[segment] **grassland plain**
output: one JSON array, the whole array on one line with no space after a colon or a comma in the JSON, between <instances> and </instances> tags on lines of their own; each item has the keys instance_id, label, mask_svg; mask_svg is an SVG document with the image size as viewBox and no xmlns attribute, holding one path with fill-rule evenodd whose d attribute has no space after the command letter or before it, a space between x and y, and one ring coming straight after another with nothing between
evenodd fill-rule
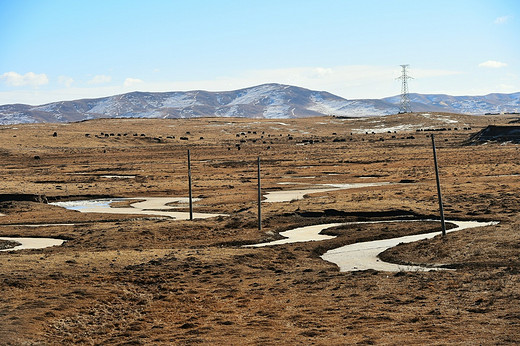
<instances>
[{"instance_id":1,"label":"grassland plain","mask_svg":"<svg viewBox=\"0 0 520 346\"><path fill-rule=\"evenodd\" d=\"M352 119L331 117L281 120L218 118L164 120L150 119L105 119L66 124L31 124L0 127L1 182L0 236L54 237L68 240L61 247L0 253L0 343L5 344L279 344L514 344L520 340L520 146L506 143L463 144L471 134L490 124L506 124L514 118L503 116L471 116L448 114L408 114L374 118ZM449 219L499 221L498 225L475 229L391 248L381 255L385 260L406 264L443 264L454 271L381 273L373 270L344 273L319 257L327 250L355 242L440 230L436 222L343 225L326 231L336 239L259 248L245 248L240 246L277 239L282 230L321 223L392 219L395 215L429 219L438 214L430 134L426 129L436 129L438 155L446 214ZM187 197L187 149L191 150L195 211L229 215L192 221L142 215L86 214L52 205L44 202L107 197ZM256 183L256 159L260 155L263 192L310 187L320 184L387 182L391 184L313 194L297 201L263 204L263 229L257 230ZM121 200L116 207L127 207L129 202Z\"/></svg>"}]
</instances>

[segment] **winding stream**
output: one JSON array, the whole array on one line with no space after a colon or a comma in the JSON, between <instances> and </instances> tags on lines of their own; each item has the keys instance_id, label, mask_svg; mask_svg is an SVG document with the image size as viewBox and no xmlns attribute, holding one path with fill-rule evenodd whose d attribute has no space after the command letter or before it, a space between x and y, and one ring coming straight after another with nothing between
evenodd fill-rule
<instances>
[{"instance_id":1,"label":"winding stream","mask_svg":"<svg viewBox=\"0 0 520 346\"><path fill-rule=\"evenodd\" d=\"M75 210L84 213L98 213L123 214L166 216L178 220L189 220L190 217L189 212L172 211L176 209L185 207L188 202L188 198L180 197L176 198L168 197L138 197L134 198L123 198L101 199L58 202L48 203L71 210ZM193 219L201 219L228 215L222 214L198 213L193 213ZM114 208L110 205L114 202L130 201L136 200L128 207ZM176 203L180 205L174 206L166 205L172 203ZM199 199L193 199L194 202Z\"/></svg>"},{"instance_id":2,"label":"winding stream","mask_svg":"<svg viewBox=\"0 0 520 346\"><path fill-rule=\"evenodd\" d=\"M441 268L436 268L417 266L408 266L385 262L379 259L378 255L382 252L401 243L409 243L425 239L429 239L439 235L439 231L430 233L406 236L389 239L364 242L351 244L338 248L327 251L321 258L337 265L342 272L372 269L382 271L389 271L393 272L402 271L423 271L438 270ZM456 221L450 220L445 220L458 226L445 232L447 233L472 228L495 225L499 222Z\"/></svg>"},{"instance_id":3,"label":"winding stream","mask_svg":"<svg viewBox=\"0 0 520 346\"><path fill-rule=\"evenodd\" d=\"M142 198L120 198L58 202L48 203L50 204L72 210L76 210L85 213L133 214L144 215L164 216L179 220L189 220L189 212L185 212L173 211L176 209L185 207L188 202L188 198L152 197L144 197ZM7 237L0 237L0 240L14 241L21 244L12 248L4 249L0 251L13 251L25 249L39 249L54 246L62 245L65 240L52 238ZM127 201L128 200L135 200L129 207L115 208L111 208L111 203L116 202ZM227 215L221 214L193 213L194 219L199 219ZM11 225L18 226L33 227L75 225L73 224L30 224L26 225ZM177 203L177 206L170 206L166 204ZM200 199L192 199L196 201Z\"/></svg>"},{"instance_id":4,"label":"winding stream","mask_svg":"<svg viewBox=\"0 0 520 346\"><path fill-rule=\"evenodd\" d=\"M402 237L351 244L327 251L321 258L337 265L342 272L372 269L382 271L399 271L440 270L435 268L416 266L405 266L381 261L377 256L382 252L401 243L407 243L432 238L440 233L438 232L406 236ZM156 197L137 197L135 198L119 198L58 202L48 203L57 206L85 213L100 213L166 216L178 220L189 220L189 212L174 211L179 208L185 208L188 202L188 198ZM386 220L384 221L376 221L341 223L333 223L300 227L279 233L286 238L270 242L243 246L246 247L263 247L298 242L317 241L335 238L335 236L319 234L322 230L340 225L393 222L415 222L428 220ZM266 193L264 203L285 202L304 198L306 194L319 193L340 190L387 185L391 183L384 182L382 183L326 184L318 185L318 188L286 191L275 191ZM9 249L4 249L0 251L14 251L22 249L35 249L64 244L64 239L42 238L0 237L0 240L14 241L22 244ZM457 221L446 221L456 225L456 227L446 232L451 232L471 228L494 225L498 222ZM227 215L223 214L193 213L193 217L201 219ZM132 201L128 207L111 207L112 202ZM178 204L174 206L168 205L174 203Z\"/></svg>"},{"instance_id":5,"label":"winding stream","mask_svg":"<svg viewBox=\"0 0 520 346\"><path fill-rule=\"evenodd\" d=\"M299 242L316 241L331 239L335 238L335 236L325 235L319 233L325 229L338 226L343 225L343 223L331 223L329 224L316 225L301 227L278 233L286 238L270 242L254 244L250 245L244 245L244 247L262 247L269 246Z\"/></svg>"},{"instance_id":6,"label":"winding stream","mask_svg":"<svg viewBox=\"0 0 520 346\"><path fill-rule=\"evenodd\" d=\"M392 272L405 271L426 271L443 269L434 267L410 266L396 264L381 261L378 256L382 252L401 243L407 243L425 239L429 239L441 233L437 232L432 232L430 233L406 236L395 238L363 242L351 244L327 251L321 258L338 266L341 272L364 270L371 269L381 271L388 271ZM325 229L341 225L356 224L365 224L395 222L407 222L434 221L432 220L387 220L383 221L352 222L348 223L334 223L302 227L279 233L287 238L266 243L262 243L243 246L246 247L259 247L307 241L315 241L335 238L334 236L322 235L319 233ZM456 225L456 227L447 231L447 233L472 228L495 225L499 222L456 221L449 220L445 221Z\"/></svg>"},{"instance_id":7,"label":"winding stream","mask_svg":"<svg viewBox=\"0 0 520 346\"><path fill-rule=\"evenodd\" d=\"M277 191L267 192L264 196L265 198L262 202L272 203L277 202L288 202L296 200L303 199L305 195L316 193L321 193L340 190L360 188L369 187L382 186L390 184L389 182L382 182L380 183L361 183L339 184L323 184L319 185L315 188L308 189L294 190ZM286 185L290 183L278 183Z\"/></svg>"}]
</instances>

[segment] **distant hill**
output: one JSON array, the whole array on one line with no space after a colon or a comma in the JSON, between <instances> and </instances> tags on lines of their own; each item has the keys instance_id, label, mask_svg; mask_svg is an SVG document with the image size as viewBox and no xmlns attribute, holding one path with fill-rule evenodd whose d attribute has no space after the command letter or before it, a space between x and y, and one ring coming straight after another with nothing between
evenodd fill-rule
<instances>
[{"instance_id":1,"label":"distant hill","mask_svg":"<svg viewBox=\"0 0 520 346\"><path fill-rule=\"evenodd\" d=\"M103 98L56 102L38 106L15 104L0 106L0 124L51 122L71 122L99 118L121 118L125 117L158 118L227 117L268 118L294 118L327 115L351 117L378 116L398 113L400 96L396 96L383 99L368 99L348 100L324 91L314 91L298 87L278 84L266 84L234 91L218 92L197 91L179 92L135 92ZM433 111L472 114L478 114L520 111L520 93L512 94L491 94L484 96L462 96L410 94L412 111Z\"/></svg>"},{"instance_id":2,"label":"distant hill","mask_svg":"<svg viewBox=\"0 0 520 346\"><path fill-rule=\"evenodd\" d=\"M417 112L428 111L444 112L466 114L480 115L488 113L516 113L520 112L520 92L509 94L494 93L483 96L453 96L442 94L419 94L413 93L409 94L412 110ZM400 100L400 96L385 98L383 100L392 104L398 104Z\"/></svg>"}]
</instances>

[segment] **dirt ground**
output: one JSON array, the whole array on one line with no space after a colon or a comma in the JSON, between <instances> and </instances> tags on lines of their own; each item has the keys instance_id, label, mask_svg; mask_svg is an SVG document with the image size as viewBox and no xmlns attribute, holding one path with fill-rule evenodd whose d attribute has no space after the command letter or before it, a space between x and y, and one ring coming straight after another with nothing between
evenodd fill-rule
<instances>
[{"instance_id":1,"label":"dirt ground","mask_svg":"<svg viewBox=\"0 0 520 346\"><path fill-rule=\"evenodd\" d=\"M67 240L61 247L0 253L0 344L13 345L237 344L277 345L282 344L518 344L520 333L520 146L509 143L464 144L470 135L490 124L505 125L516 118L505 116L470 116L447 114L406 114L379 118L346 119L331 117L300 119L257 119L211 118L166 120L148 119L107 119L68 124L31 124L0 127L0 179L0 236L53 237ZM449 270L426 272L340 272L336 266L319 258L326 251L349 243L440 230L439 222L389 223L338 226L325 232L338 237L329 240L256 248L241 246L280 238L278 233L292 228L320 223L394 219L403 216L416 219L439 218L430 134L434 132L447 220L500 221L498 225L458 232L388 249L380 258L403 264L442 264ZM188 197L187 152L189 148L191 159L195 211L226 214L216 218L182 221L152 216L82 213L54 206L45 202L106 197ZM260 155L263 192L311 187L320 184L387 182L391 184L313 194L297 201L262 204L262 231L257 228L257 159Z\"/></svg>"}]
</instances>

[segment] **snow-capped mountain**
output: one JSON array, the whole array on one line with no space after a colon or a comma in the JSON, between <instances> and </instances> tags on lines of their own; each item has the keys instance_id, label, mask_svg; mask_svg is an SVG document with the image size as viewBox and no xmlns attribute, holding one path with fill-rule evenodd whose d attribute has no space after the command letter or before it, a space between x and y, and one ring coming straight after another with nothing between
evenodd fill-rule
<instances>
[{"instance_id":1,"label":"snow-capped mountain","mask_svg":"<svg viewBox=\"0 0 520 346\"><path fill-rule=\"evenodd\" d=\"M398 113L399 96L382 99L370 99L348 100L324 91L314 91L298 87L278 84L266 84L234 91L220 92L194 91L182 92L135 92L103 98L56 102L38 106L15 104L0 106L0 124L47 122L68 122L99 118L137 117L142 118L184 118L208 116L221 117L274 118L292 118L327 115L353 117L386 115ZM485 96L456 97L447 95L432 95L410 94L413 111L436 111L471 114L477 114L520 111L520 93L513 94L492 94Z\"/></svg>"},{"instance_id":2,"label":"snow-capped mountain","mask_svg":"<svg viewBox=\"0 0 520 346\"><path fill-rule=\"evenodd\" d=\"M520 92L508 94L493 93L483 96L453 96L442 94L419 94L413 93L409 95L412 110L417 112L426 111L431 111L479 115L489 113L516 113L520 112ZM400 96L393 96L395 97L383 98L384 101L394 104L398 104L400 100Z\"/></svg>"}]
</instances>

